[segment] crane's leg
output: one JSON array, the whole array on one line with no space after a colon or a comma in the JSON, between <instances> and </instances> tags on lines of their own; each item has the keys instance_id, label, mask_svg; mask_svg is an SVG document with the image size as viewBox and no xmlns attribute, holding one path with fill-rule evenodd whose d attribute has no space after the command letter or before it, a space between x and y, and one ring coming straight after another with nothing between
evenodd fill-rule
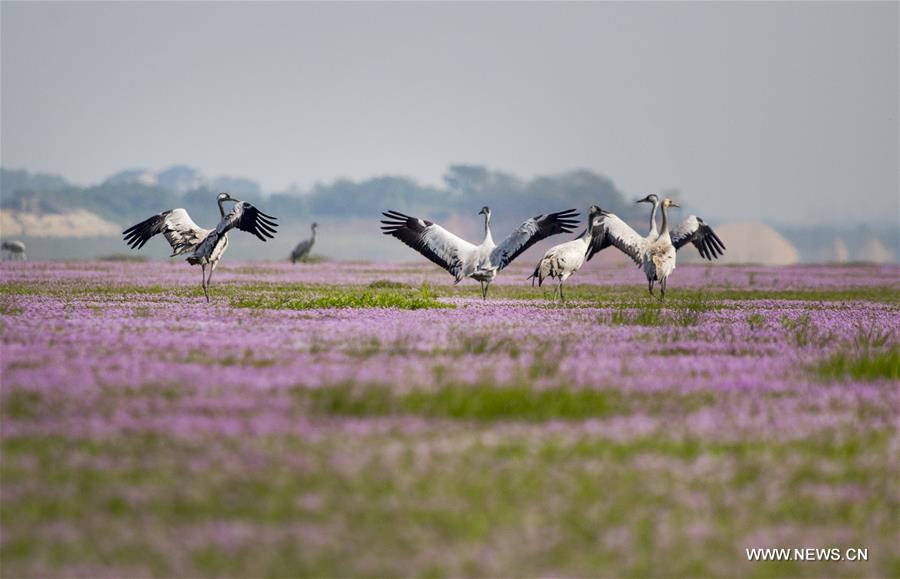
<instances>
[{"instance_id":1,"label":"crane's leg","mask_svg":"<svg viewBox=\"0 0 900 579\"><path fill-rule=\"evenodd\" d=\"M210 302L209 298L206 279L206 264L202 264L201 267L202 268L201 273L201 282L205 297L207 302Z\"/></svg>"},{"instance_id":2,"label":"crane's leg","mask_svg":"<svg viewBox=\"0 0 900 579\"><path fill-rule=\"evenodd\" d=\"M559 287L560 303L564 302L563 282L562 278L559 283Z\"/></svg>"},{"instance_id":3,"label":"crane's leg","mask_svg":"<svg viewBox=\"0 0 900 579\"><path fill-rule=\"evenodd\" d=\"M211 285L211 281L213 273L217 265L218 261L217 261L210 264L210 270L208 275L206 285L208 289ZM209 301L209 298L207 293L207 301Z\"/></svg>"},{"instance_id":4,"label":"crane's leg","mask_svg":"<svg viewBox=\"0 0 900 579\"><path fill-rule=\"evenodd\" d=\"M667 278L663 278L661 281L660 297L660 301L664 301L665 293L666 288Z\"/></svg>"},{"instance_id":5,"label":"crane's leg","mask_svg":"<svg viewBox=\"0 0 900 579\"><path fill-rule=\"evenodd\" d=\"M488 293L490 282L486 282L484 285L483 298L485 300Z\"/></svg>"},{"instance_id":6,"label":"crane's leg","mask_svg":"<svg viewBox=\"0 0 900 579\"><path fill-rule=\"evenodd\" d=\"M653 292L654 280L651 278L652 279L648 279L648 290L651 296L655 297Z\"/></svg>"}]
</instances>

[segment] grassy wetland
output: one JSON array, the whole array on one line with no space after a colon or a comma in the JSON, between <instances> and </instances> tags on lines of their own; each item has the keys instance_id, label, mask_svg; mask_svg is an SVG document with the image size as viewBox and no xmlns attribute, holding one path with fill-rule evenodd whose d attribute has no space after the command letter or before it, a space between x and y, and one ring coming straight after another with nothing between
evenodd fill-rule
<instances>
[{"instance_id":1,"label":"grassy wetland","mask_svg":"<svg viewBox=\"0 0 900 579\"><path fill-rule=\"evenodd\" d=\"M678 266L665 305L648 298L640 273L630 268L587 268L570 280L563 305L549 299L553 287L531 288L524 265L503 272L482 301L476 283L460 284L428 265L225 263L217 270L209 305L203 299L197 272L181 263L7 262L0 265L0 439L3 455L0 470L0 558L5 576L246 576L399 575L434 576L894 576L898 569L898 411L900 407L900 268L875 266L737 267ZM746 547L867 547L867 562L748 562Z\"/></svg>"}]
</instances>

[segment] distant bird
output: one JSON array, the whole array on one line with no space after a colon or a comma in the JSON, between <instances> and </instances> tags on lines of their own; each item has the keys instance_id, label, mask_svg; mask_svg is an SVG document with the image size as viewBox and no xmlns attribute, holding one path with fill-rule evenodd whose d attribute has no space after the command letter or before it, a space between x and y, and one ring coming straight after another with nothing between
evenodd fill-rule
<instances>
[{"instance_id":1,"label":"distant bird","mask_svg":"<svg viewBox=\"0 0 900 579\"><path fill-rule=\"evenodd\" d=\"M660 205L663 215L662 228L657 238L642 237L615 214L603 211L594 232L588 252L588 260L595 253L612 244L630 257L637 265L641 266L648 280L648 290L652 296L655 282L660 282L661 294L660 299L664 299L667 279L675 269L676 259L676 249L671 238L668 217L668 207L680 207L670 199L664 199Z\"/></svg>"},{"instance_id":2,"label":"distant bird","mask_svg":"<svg viewBox=\"0 0 900 579\"><path fill-rule=\"evenodd\" d=\"M216 197L221 217L216 229L210 230L199 227L182 207L160 213L123 231L124 240L133 249L141 249L151 237L161 233L165 236L173 251L171 257L188 254L186 261L192 265L201 265L202 271L201 280L204 294L209 303L208 287L211 281L212 274L228 245L227 233L234 228L249 232L264 242L273 237L277 226L273 217L263 213L250 203L234 198L223 192ZM224 202L235 202L233 209L226 214L224 207ZM206 272L208 266L210 271L207 279Z\"/></svg>"},{"instance_id":3,"label":"distant bird","mask_svg":"<svg viewBox=\"0 0 900 579\"><path fill-rule=\"evenodd\" d=\"M290 256L292 263L296 263L298 261L303 261L308 257L316 239L316 234L318 225L314 222L311 226L311 237L302 241L295 247Z\"/></svg>"},{"instance_id":4,"label":"distant bird","mask_svg":"<svg viewBox=\"0 0 900 579\"><path fill-rule=\"evenodd\" d=\"M559 280L554 292L554 299L558 291L561 301L564 301L563 288L563 283L581 267L585 261L586 253L590 246L594 227L600 223L601 209L596 205L592 205L588 212L588 224L584 232L579 238L554 246L547 251L538 263L531 277L533 287L535 278L540 288L545 278L555 278Z\"/></svg>"},{"instance_id":5,"label":"distant bird","mask_svg":"<svg viewBox=\"0 0 900 579\"><path fill-rule=\"evenodd\" d=\"M690 242L696 247L702 257L711 261L723 255L726 248L724 244L714 231L698 217L694 215L689 216L669 232L674 246L677 250ZM652 203L649 232L646 238L652 241L659 236L656 224L656 214L660 203L657 195L651 194L637 201L637 203Z\"/></svg>"},{"instance_id":6,"label":"distant bird","mask_svg":"<svg viewBox=\"0 0 900 579\"><path fill-rule=\"evenodd\" d=\"M577 212L573 209L534 217L525 221L497 246L493 241L490 228L491 210L485 206L479 213L485 220L485 234L482 243L476 246L456 236L435 223L393 211L382 213L387 219L381 221L383 233L397 238L446 270L455 277L457 283L467 277L475 279L481 283L483 300L487 295L489 286L499 272L524 251L540 240L552 235L571 232L577 224Z\"/></svg>"},{"instance_id":7,"label":"distant bird","mask_svg":"<svg viewBox=\"0 0 900 579\"><path fill-rule=\"evenodd\" d=\"M10 259L21 260L26 260L25 247L24 242L16 240L2 242L2 248L3 252L6 252Z\"/></svg>"}]
</instances>

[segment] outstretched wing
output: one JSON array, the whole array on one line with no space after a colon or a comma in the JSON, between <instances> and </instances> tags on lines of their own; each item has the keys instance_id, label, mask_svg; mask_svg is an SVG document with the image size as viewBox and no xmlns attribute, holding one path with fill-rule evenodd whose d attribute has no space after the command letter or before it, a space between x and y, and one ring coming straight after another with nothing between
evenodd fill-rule
<instances>
[{"instance_id":1,"label":"outstretched wing","mask_svg":"<svg viewBox=\"0 0 900 579\"><path fill-rule=\"evenodd\" d=\"M150 238L158 234L163 234L172 248L174 256L190 252L204 240L211 230L200 228L190 217L184 208L176 208L156 215L127 229L123 233L124 239L131 249L141 249Z\"/></svg>"},{"instance_id":2,"label":"outstretched wing","mask_svg":"<svg viewBox=\"0 0 900 579\"><path fill-rule=\"evenodd\" d=\"M490 262L499 269L503 269L520 254L539 241L553 235L560 233L570 233L578 224L577 218L578 214L575 208L545 215L539 215L524 222L511 234L495 247L490 256Z\"/></svg>"},{"instance_id":3,"label":"outstretched wing","mask_svg":"<svg viewBox=\"0 0 900 579\"><path fill-rule=\"evenodd\" d=\"M603 212L598 224L593 227L592 240L587 252L587 259L590 260L595 254L609 246L615 246L628 256L637 264L641 264L643 250L647 244L647 240L639 235L635 230L613 213Z\"/></svg>"},{"instance_id":4,"label":"outstretched wing","mask_svg":"<svg viewBox=\"0 0 900 579\"><path fill-rule=\"evenodd\" d=\"M690 215L675 228L671 231L670 235L674 248L679 249L690 241L697 249L701 256L709 260L715 259L724 254L725 245L712 229L698 217L694 215Z\"/></svg>"},{"instance_id":5,"label":"outstretched wing","mask_svg":"<svg viewBox=\"0 0 900 579\"><path fill-rule=\"evenodd\" d=\"M277 223L273 222L276 218L263 213L249 202L243 201L236 204L233 210L227 214L220 222L216 230L220 235L233 227L253 234L264 243L269 238L273 238L276 231Z\"/></svg>"},{"instance_id":6,"label":"outstretched wing","mask_svg":"<svg viewBox=\"0 0 900 579\"><path fill-rule=\"evenodd\" d=\"M463 279L465 262L466 258L476 249L474 245L456 236L440 226L432 222L400 213L396 211L387 211L382 214L386 219L381 221L383 233L395 237L450 273L456 278L457 282Z\"/></svg>"}]
</instances>

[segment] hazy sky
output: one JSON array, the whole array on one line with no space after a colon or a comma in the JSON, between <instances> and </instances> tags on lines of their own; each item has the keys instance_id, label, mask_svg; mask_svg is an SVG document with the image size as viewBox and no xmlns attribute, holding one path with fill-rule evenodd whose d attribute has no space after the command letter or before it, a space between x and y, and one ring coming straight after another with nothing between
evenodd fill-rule
<instances>
[{"instance_id":1,"label":"hazy sky","mask_svg":"<svg viewBox=\"0 0 900 579\"><path fill-rule=\"evenodd\" d=\"M123 168L188 163L211 175L243 175L259 180L268 191L342 177L400 174L437 184L449 163L478 163L526 177L585 167L608 175L631 197L674 187L702 214L730 219L764 219L777 223L856 221L896 222L900 213L898 3L637 3L525 4L77 3L23 3L2 1L2 162L5 167L57 172L79 183L94 183Z\"/></svg>"}]
</instances>

